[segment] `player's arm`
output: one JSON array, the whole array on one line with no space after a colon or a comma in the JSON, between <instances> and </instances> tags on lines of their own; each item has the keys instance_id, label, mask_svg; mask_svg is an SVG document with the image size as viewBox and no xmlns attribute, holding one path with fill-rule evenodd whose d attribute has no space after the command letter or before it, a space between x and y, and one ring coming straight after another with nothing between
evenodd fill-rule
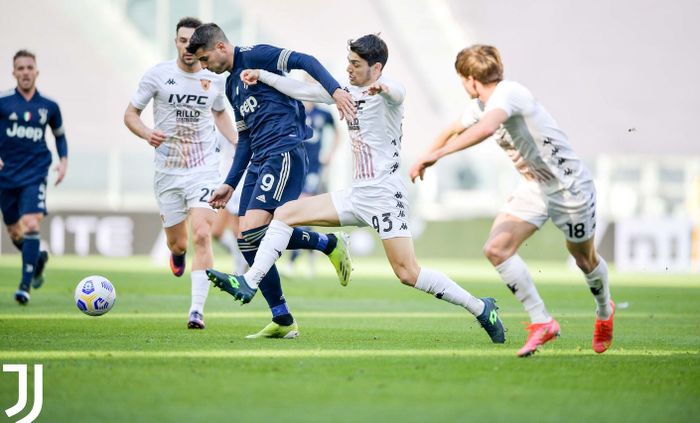
<instances>
[{"instance_id":1,"label":"player's arm","mask_svg":"<svg viewBox=\"0 0 700 423\"><path fill-rule=\"evenodd\" d=\"M244 174L253 153L250 144L250 140L246 133L241 133L239 137L233 162L228 174L223 184L217 188L211 196L209 203L212 207L217 209L224 208L230 199L233 192Z\"/></svg>"},{"instance_id":2,"label":"player's arm","mask_svg":"<svg viewBox=\"0 0 700 423\"><path fill-rule=\"evenodd\" d=\"M317 84L299 81L293 78L280 75L260 69L247 69L241 72L241 80L248 85L255 85L258 81L266 84L286 95L301 101L307 101L317 103L333 104L335 102L332 96L327 93L323 87Z\"/></svg>"},{"instance_id":3,"label":"player's arm","mask_svg":"<svg viewBox=\"0 0 700 423\"><path fill-rule=\"evenodd\" d=\"M142 78L137 90L126 109L124 116L124 122L128 129L137 136L147 141L151 146L156 147L160 146L166 139L166 135L161 131L150 128L144 124L141 118L141 114L151 99L157 93L157 81L152 67Z\"/></svg>"},{"instance_id":4,"label":"player's arm","mask_svg":"<svg viewBox=\"0 0 700 423\"><path fill-rule=\"evenodd\" d=\"M317 81L318 81L328 94L332 96L341 115L341 118L351 119L355 119L355 104L351 96L347 91L343 90L339 84L315 57L305 54L285 49L281 49L271 46L262 45L258 47L256 54L252 63L259 68L273 71L288 72L292 69L303 69Z\"/></svg>"},{"instance_id":5,"label":"player's arm","mask_svg":"<svg viewBox=\"0 0 700 423\"><path fill-rule=\"evenodd\" d=\"M228 112L224 109L225 110L212 110L215 125L219 131L231 144L235 146L238 141L238 133L234 130L232 121L230 116Z\"/></svg>"},{"instance_id":6,"label":"player's arm","mask_svg":"<svg viewBox=\"0 0 700 423\"><path fill-rule=\"evenodd\" d=\"M51 127L55 140L56 149L59 159L59 163L53 168L56 172L57 176L55 184L56 186L60 184L64 178L67 170L68 162L68 147L64 129L60 109L56 104L56 109L49 121L49 126Z\"/></svg>"},{"instance_id":7,"label":"player's arm","mask_svg":"<svg viewBox=\"0 0 700 423\"><path fill-rule=\"evenodd\" d=\"M369 95L380 95L393 105L399 105L403 103L406 91L402 85L394 81L388 79L384 79L380 82L376 82L367 89Z\"/></svg>"},{"instance_id":8,"label":"player's arm","mask_svg":"<svg viewBox=\"0 0 700 423\"><path fill-rule=\"evenodd\" d=\"M419 177L422 181L426 169L434 164L441 158L455 152L460 151L475 145L492 136L507 119L508 115L504 110L496 108L487 112L480 121L471 126L458 135L452 137L447 140L444 145L425 155L415 163L410 172L410 176L412 181Z\"/></svg>"},{"instance_id":9,"label":"player's arm","mask_svg":"<svg viewBox=\"0 0 700 423\"><path fill-rule=\"evenodd\" d=\"M129 103L124 115L124 122L127 127L132 133L148 142L152 147L157 147L165 141L166 135L162 132L158 130L149 128L148 126L144 124L141 118L142 109L136 108L133 104Z\"/></svg>"}]
</instances>

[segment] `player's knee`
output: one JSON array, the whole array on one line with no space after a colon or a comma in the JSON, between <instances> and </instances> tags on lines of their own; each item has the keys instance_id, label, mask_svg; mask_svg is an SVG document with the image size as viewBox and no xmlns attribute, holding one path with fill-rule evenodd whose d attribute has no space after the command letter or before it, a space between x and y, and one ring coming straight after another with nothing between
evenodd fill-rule
<instances>
[{"instance_id":1,"label":"player's knee","mask_svg":"<svg viewBox=\"0 0 700 423\"><path fill-rule=\"evenodd\" d=\"M274 219L283 222L288 225L292 226L295 222L294 223L295 217L295 203L297 203L297 200L295 200L285 204L281 207L277 209L274 214Z\"/></svg>"},{"instance_id":2,"label":"player's knee","mask_svg":"<svg viewBox=\"0 0 700 423\"><path fill-rule=\"evenodd\" d=\"M417 266L409 266L402 263L394 267L394 272L396 276L402 284L409 286L415 286L417 279L418 279L419 269Z\"/></svg>"},{"instance_id":3,"label":"player's knee","mask_svg":"<svg viewBox=\"0 0 700 423\"><path fill-rule=\"evenodd\" d=\"M597 264L595 257L583 254L574 255L574 257L577 267L586 274L592 272L595 268Z\"/></svg>"},{"instance_id":4,"label":"player's knee","mask_svg":"<svg viewBox=\"0 0 700 423\"><path fill-rule=\"evenodd\" d=\"M198 245L205 245L209 242L211 234L210 228L206 225L202 225L193 228L193 232L192 234L193 238L193 242Z\"/></svg>"},{"instance_id":5,"label":"player's knee","mask_svg":"<svg viewBox=\"0 0 700 423\"><path fill-rule=\"evenodd\" d=\"M38 232L40 228L40 219L34 216L24 216L21 220L24 231L29 232Z\"/></svg>"},{"instance_id":6,"label":"player's knee","mask_svg":"<svg viewBox=\"0 0 700 423\"><path fill-rule=\"evenodd\" d=\"M187 241L185 239L181 239L177 238L179 239L174 239L168 240L168 247L171 252L177 255L180 255L186 252L187 245Z\"/></svg>"},{"instance_id":7,"label":"player's knee","mask_svg":"<svg viewBox=\"0 0 700 423\"><path fill-rule=\"evenodd\" d=\"M488 242L483 248L483 252L487 259L495 266L499 265L505 261L511 256L513 255L513 252L495 243Z\"/></svg>"}]
</instances>

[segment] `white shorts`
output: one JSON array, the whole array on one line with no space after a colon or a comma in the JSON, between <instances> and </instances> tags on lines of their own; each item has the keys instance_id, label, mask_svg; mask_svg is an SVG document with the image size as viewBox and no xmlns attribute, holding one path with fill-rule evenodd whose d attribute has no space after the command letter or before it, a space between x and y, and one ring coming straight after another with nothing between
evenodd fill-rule
<instances>
[{"instance_id":1,"label":"white shorts","mask_svg":"<svg viewBox=\"0 0 700 423\"><path fill-rule=\"evenodd\" d=\"M539 229L550 217L555 225L563 232L567 240L576 243L587 241L595 234L596 219L596 192L594 183L590 180L576 185L568 189L563 189L549 194L543 193L537 183L529 182L522 182L500 211L512 215L535 225Z\"/></svg>"},{"instance_id":2,"label":"white shorts","mask_svg":"<svg viewBox=\"0 0 700 423\"><path fill-rule=\"evenodd\" d=\"M405 187L400 180L396 181L389 180L382 182L382 186L353 187L331 193L331 197L342 226L356 226L361 227L370 226L374 228L382 239L388 239L402 237L412 237L408 227L409 207Z\"/></svg>"},{"instance_id":3,"label":"white shorts","mask_svg":"<svg viewBox=\"0 0 700 423\"><path fill-rule=\"evenodd\" d=\"M196 173L189 175L173 175L156 172L154 180L154 188L164 228L171 227L185 220L190 209L197 207L213 210L208 202L213 191L218 187L220 179L218 171Z\"/></svg>"}]
</instances>

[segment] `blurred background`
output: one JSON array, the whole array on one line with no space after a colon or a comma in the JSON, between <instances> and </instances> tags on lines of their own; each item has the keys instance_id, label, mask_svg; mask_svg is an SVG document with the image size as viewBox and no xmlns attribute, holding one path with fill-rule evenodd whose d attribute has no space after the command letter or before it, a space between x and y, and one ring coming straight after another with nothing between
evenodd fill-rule
<instances>
[{"instance_id":1,"label":"blurred background","mask_svg":"<svg viewBox=\"0 0 700 423\"><path fill-rule=\"evenodd\" d=\"M315 55L339 80L345 76L347 40L369 33L380 33L390 48L385 74L402 82L407 88L402 164L403 173L443 126L461 116L467 98L453 69L454 58L460 49L476 42L496 45L502 52L507 77L528 86L569 135L571 144L594 172L598 191L598 240L602 253L622 271L690 272L700 270L700 145L692 133L699 110L694 100L700 97L699 27L694 22L700 14L700 3L690 0L660 2L652 0L530 1L442 0L357 0L351 3L325 0L262 0L255 2L228 0L33 0L3 1L0 19L4 39L0 45L0 90L14 87L12 56L24 47L37 54L39 91L57 101L62 110L70 152L68 174L63 184L48 191L49 216L41 232L52 254L124 256L154 253L164 247L153 190L153 152L146 142L132 135L122 123L123 113L143 73L157 62L175 58L175 23L185 15L219 23L234 45L267 43ZM417 185L410 184L413 226L419 257L479 258L492 219L519 180L510 162L494 142L487 142L449 158ZM563 236L549 223L524 247L523 256L551 260L566 260ZM350 150L342 148L327 170L329 190L346 186L350 180ZM356 254L382 254L370 230L354 233ZM16 254L4 233L0 242L0 254ZM146 122L152 124L151 106L144 113Z\"/></svg>"}]
</instances>

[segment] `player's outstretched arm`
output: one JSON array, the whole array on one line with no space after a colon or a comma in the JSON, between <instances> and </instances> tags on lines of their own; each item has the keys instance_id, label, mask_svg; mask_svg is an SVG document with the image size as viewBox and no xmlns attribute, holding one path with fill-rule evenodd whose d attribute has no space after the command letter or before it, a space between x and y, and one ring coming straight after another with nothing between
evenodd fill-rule
<instances>
[{"instance_id":1,"label":"player's outstretched arm","mask_svg":"<svg viewBox=\"0 0 700 423\"><path fill-rule=\"evenodd\" d=\"M377 82L367 88L367 93L370 95L380 95L386 99L390 104L399 105L404 102L405 94L405 88L400 84L394 81L387 79L383 79L381 83Z\"/></svg>"},{"instance_id":2,"label":"player's outstretched arm","mask_svg":"<svg viewBox=\"0 0 700 423\"><path fill-rule=\"evenodd\" d=\"M479 122L471 126L458 135L450 137L444 145L423 155L412 167L410 171L410 178L414 183L416 178L423 179L425 170L436 163L442 157L478 144L492 135L508 117L505 111L500 109L495 109L486 113Z\"/></svg>"},{"instance_id":3,"label":"player's outstretched arm","mask_svg":"<svg viewBox=\"0 0 700 423\"><path fill-rule=\"evenodd\" d=\"M301 101L307 101L317 103L334 104L334 99L321 86L317 84L299 81L293 78L280 75L263 70L246 70L241 73L241 78L243 82L250 81L260 82L264 83L286 95Z\"/></svg>"},{"instance_id":4,"label":"player's outstretched arm","mask_svg":"<svg viewBox=\"0 0 700 423\"><path fill-rule=\"evenodd\" d=\"M230 199L234 190L240 181L245 171L252 156L252 151L250 145L250 140L245 132L239 135L236 151L232 165L226 178L223 184L212 193L209 203L213 208L218 209L224 208Z\"/></svg>"},{"instance_id":5,"label":"player's outstretched arm","mask_svg":"<svg viewBox=\"0 0 700 423\"><path fill-rule=\"evenodd\" d=\"M143 122L140 116L143 110L137 108L130 103L127 107L124 117L124 123L131 132L137 136L147 141L150 146L157 147L167 139L164 133L158 130L152 129L146 126Z\"/></svg>"}]
</instances>

